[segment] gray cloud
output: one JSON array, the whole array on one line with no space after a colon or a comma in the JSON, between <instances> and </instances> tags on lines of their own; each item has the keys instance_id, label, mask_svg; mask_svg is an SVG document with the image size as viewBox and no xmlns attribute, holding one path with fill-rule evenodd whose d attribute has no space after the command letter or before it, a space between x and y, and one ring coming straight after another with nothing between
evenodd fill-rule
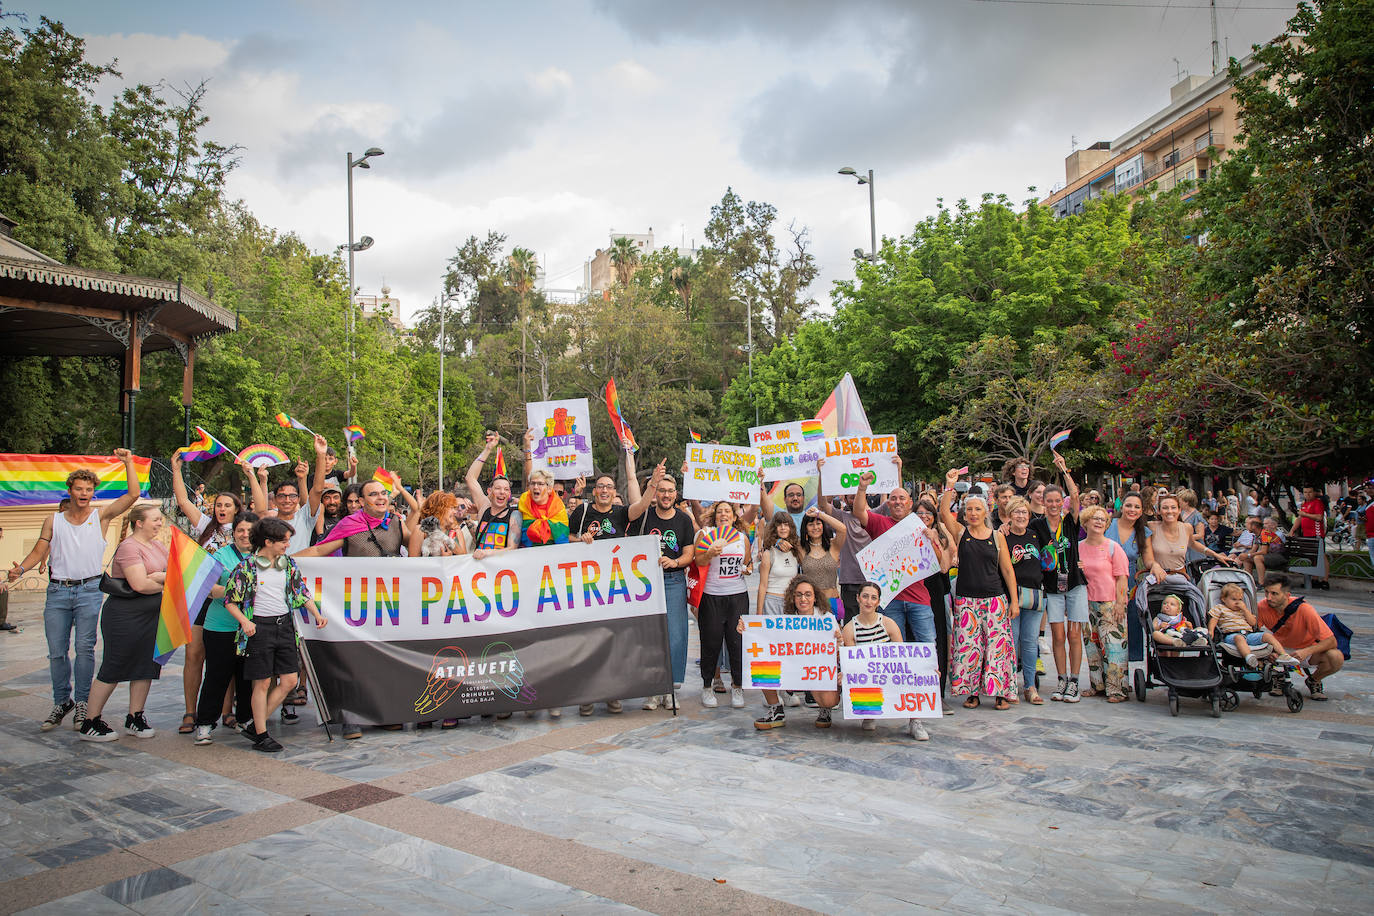
<instances>
[{"instance_id":1,"label":"gray cloud","mask_svg":"<svg viewBox=\"0 0 1374 916\"><path fill-rule=\"evenodd\" d=\"M827 36L826 28L841 19L853 18L884 4L868 2L851 2L842 6L823 0L700 0L693 3L683 3L678 0L641 0L637 3L618 0L597 0L596 6L601 13L618 24L634 38L655 42L663 42L675 37L706 39L724 39L747 33L796 42L822 40Z\"/></svg>"},{"instance_id":2,"label":"gray cloud","mask_svg":"<svg viewBox=\"0 0 1374 916\"><path fill-rule=\"evenodd\" d=\"M568 94L567 88L556 81L476 85L461 95L446 99L437 114L426 122L404 130L397 147L406 149L405 156L396 163L402 170L425 176L459 170L531 145L540 129L556 116Z\"/></svg>"},{"instance_id":3,"label":"gray cloud","mask_svg":"<svg viewBox=\"0 0 1374 916\"><path fill-rule=\"evenodd\" d=\"M247 71L268 71L296 67L306 58L312 56L311 46L302 41L286 40L260 32L248 35L236 42L227 60L221 69L231 73Z\"/></svg>"}]
</instances>

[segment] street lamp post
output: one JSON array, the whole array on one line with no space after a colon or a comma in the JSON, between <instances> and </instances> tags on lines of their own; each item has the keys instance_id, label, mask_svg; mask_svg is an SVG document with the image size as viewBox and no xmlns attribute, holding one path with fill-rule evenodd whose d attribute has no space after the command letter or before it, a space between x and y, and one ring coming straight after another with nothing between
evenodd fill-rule
<instances>
[{"instance_id":1,"label":"street lamp post","mask_svg":"<svg viewBox=\"0 0 1374 916\"><path fill-rule=\"evenodd\" d=\"M746 319L747 341L744 350L747 355L748 375L751 397L753 396L752 387L752 358L753 354L752 337L752 300L744 301L735 298L730 301L746 305ZM756 398L755 401L755 409L756 417L754 425L759 426L759 411Z\"/></svg>"},{"instance_id":2,"label":"street lamp post","mask_svg":"<svg viewBox=\"0 0 1374 916\"><path fill-rule=\"evenodd\" d=\"M439 348L439 376L437 412L438 416L438 466L439 488L444 490L444 396L445 374L444 374L446 343L445 321L447 303L456 299L457 297L445 294L441 296L438 304L440 321Z\"/></svg>"},{"instance_id":3,"label":"street lamp post","mask_svg":"<svg viewBox=\"0 0 1374 916\"><path fill-rule=\"evenodd\" d=\"M857 257L876 262L878 256L877 252L874 177L874 170L868 169L866 177L857 173L852 167L844 167L839 170L839 174L856 177L858 184L862 185L867 184L869 188L871 247L869 254L864 254L861 249L856 249L855 253Z\"/></svg>"},{"instance_id":4,"label":"street lamp post","mask_svg":"<svg viewBox=\"0 0 1374 916\"><path fill-rule=\"evenodd\" d=\"M346 425L352 425L351 406L351 389L354 371L353 367L354 295L355 291L354 256L355 251L363 250L356 247L354 241L353 202L353 181L352 172L355 167L369 169L368 159L384 155L384 151L376 147L370 147L359 160L352 157L351 150L347 154L348 251L348 273L349 287L348 291L346 332L349 346L349 372L346 381Z\"/></svg>"}]
</instances>

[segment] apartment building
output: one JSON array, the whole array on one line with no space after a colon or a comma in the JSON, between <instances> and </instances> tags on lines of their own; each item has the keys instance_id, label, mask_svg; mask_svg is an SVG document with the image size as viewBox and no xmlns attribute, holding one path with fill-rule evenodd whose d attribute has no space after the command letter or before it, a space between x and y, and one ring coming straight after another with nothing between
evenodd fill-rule
<instances>
[{"instance_id":1,"label":"apartment building","mask_svg":"<svg viewBox=\"0 0 1374 916\"><path fill-rule=\"evenodd\" d=\"M1170 104L1134 126L1113 141L1098 141L1065 157L1065 183L1042 201L1059 217L1082 212L1087 201L1112 193L1140 194L1156 182L1159 190L1167 190L1184 181L1205 182L1213 165L1226 155L1239 128L1239 107L1234 98L1231 77L1224 72L1212 77L1188 76L1170 88ZM1250 55L1240 62L1243 75L1251 72L1257 67Z\"/></svg>"}]
</instances>

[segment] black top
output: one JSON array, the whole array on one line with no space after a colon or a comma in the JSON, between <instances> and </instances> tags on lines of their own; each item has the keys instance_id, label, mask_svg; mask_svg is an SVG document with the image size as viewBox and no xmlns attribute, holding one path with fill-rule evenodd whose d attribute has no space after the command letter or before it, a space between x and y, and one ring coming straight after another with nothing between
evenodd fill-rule
<instances>
[{"instance_id":1,"label":"black top","mask_svg":"<svg viewBox=\"0 0 1374 916\"><path fill-rule=\"evenodd\" d=\"M975 539L965 530L959 539L958 548L958 573L956 584L958 596L968 598L989 598L1005 594L1006 590L1000 571L995 532L986 539Z\"/></svg>"},{"instance_id":2,"label":"black top","mask_svg":"<svg viewBox=\"0 0 1374 916\"><path fill-rule=\"evenodd\" d=\"M631 524L631 531L637 535L655 535L659 537L663 556L673 560L680 559L685 548L693 543L695 535L695 529L689 514L674 507L672 518L667 520L661 519L656 508L651 507L636 521Z\"/></svg>"},{"instance_id":3,"label":"black top","mask_svg":"<svg viewBox=\"0 0 1374 916\"><path fill-rule=\"evenodd\" d=\"M1042 562L1043 578L1043 587L1047 594L1059 594L1058 577L1060 569L1068 571L1068 590L1087 584L1079 565L1079 545L1081 530L1075 517L1065 514L1058 525L1052 530L1044 517L1036 518L1030 526L1040 535L1043 544L1042 561L1047 555L1050 561Z\"/></svg>"},{"instance_id":4,"label":"black top","mask_svg":"<svg viewBox=\"0 0 1374 916\"><path fill-rule=\"evenodd\" d=\"M609 509L604 511L596 509L591 502L583 502L571 515L569 521L570 539L579 538L586 532L590 532L595 540L621 537L625 535L629 525L628 507L612 505Z\"/></svg>"},{"instance_id":5,"label":"black top","mask_svg":"<svg viewBox=\"0 0 1374 916\"><path fill-rule=\"evenodd\" d=\"M1010 531L1004 536L1007 543L1014 570L1016 580L1019 587L1038 589L1042 588L1042 572L1040 560L1042 547L1044 542L1041 535L1034 526L1029 526L1024 534L1018 535Z\"/></svg>"}]
</instances>

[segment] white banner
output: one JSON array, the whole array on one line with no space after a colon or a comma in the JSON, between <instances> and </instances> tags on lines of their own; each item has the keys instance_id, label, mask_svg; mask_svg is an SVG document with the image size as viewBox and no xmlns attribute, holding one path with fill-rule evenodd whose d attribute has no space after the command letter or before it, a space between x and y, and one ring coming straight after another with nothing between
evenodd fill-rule
<instances>
[{"instance_id":1,"label":"white banner","mask_svg":"<svg viewBox=\"0 0 1374 916\"><path fill-rule=\"evenodd\" d=\"M550 471L556 478L569 479L595 472L592 452L590 412L588 398L527 403L527 427L536 431L533 446L533 467Z\"/></svg>"},{"instance_id":2,"label":"white banner","mask_svg":"<svg viewBox=\"0 0 1374 916\"><path fill-rule=\"evenodd\" d=\"M487 635L664 613L662 571L658 564L660 539L653 535L498 552L480 560L465 556L417 558L298 558L307 589L330 622L326 628L301 627L306 638L338 642L417 640Z\"/></svg>"},{"instance_id":3,"label":"white banner","mask_svg":"<svg viewBox=\"0 0 1374 916\"><path fill-rule=\"evenodd\" d=\"M884 606L913 582L922 580L940 570L939 561L929 540L926 526L916 514L912 512L857 553L856 558L867 579L880 586Z\"/></svg>"},{"instance_id":4,"label":"white banner","mask_svg":"<svg viewBox=\"0 0 1374 916\"><path fill-rule=\"evenodd\" d=\"M821 486L825 496L856 494L860 475L870 471L876 474L876 479L869 487L869 491L884 494L900 484L900 476L895 460L897 456L897 443L895 435L875 436L847 436L824 440L821 457L826 461L821 468Z\"/></svg>"},{"instance_id":5,"label":"white banner","mask_svg":"<svg viewBox=\"0 0 1374 916\"><path fill-rule=\"evenodd\" d=\"M835 690L838 676L836 621L832 614L808 615L745 615L742 645L746 689Z\"/></svg>"},{"instance_id":6,"label":"white banner","mask_svg":"<svg viewBox=\"0 0 1374 916\"><path fill-rule=\"evenodd\" d=\"M942 716L937 657L934 644L921 643L870 643L840 649L842 699L844 719L886 718L938 718Z\"/></svg>"},{"instance_id":7,"label":"white banner","mask_svg":"<svg viewBox=\"0 0 1374 916\"><path fill-rule=\"evenodd\" d=\"M683 476L683 494L685 498L711 503L722 501L750 505L758 503L760 497L759 454L754 448L695 443L687 446L685 454L686 470Z\"/></svg>"},{"instance_id":8,"label":"white banner","mask_svg":"<svg viewBox=\"0 0 1374 916\"><path fill-rule=\"evenodd\" d=\"M750 444L760 453L760 469L764 483L818 476L816 464L821 454L821 447L825 438L823 426L820 420L804 420L794 422L755 427L749 429Z\"/></svg>"}]
</instances>

